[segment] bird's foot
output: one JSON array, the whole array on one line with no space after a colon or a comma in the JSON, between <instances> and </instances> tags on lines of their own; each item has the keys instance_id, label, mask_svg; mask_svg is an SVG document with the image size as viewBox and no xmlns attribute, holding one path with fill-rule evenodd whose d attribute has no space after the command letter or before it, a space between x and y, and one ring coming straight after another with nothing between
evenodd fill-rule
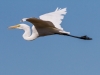
<instances>
[{"instance_id":1,"label":"bird's foot","mask_svg":"<svg viewBox=\"0 0 100 75\"><path fill-rule=\"evenodd\" d=\"M89 37L85 35L86 36L81 36L80 39L87 40L91 40L93 39Z\"/></svg>"}]
</instances>

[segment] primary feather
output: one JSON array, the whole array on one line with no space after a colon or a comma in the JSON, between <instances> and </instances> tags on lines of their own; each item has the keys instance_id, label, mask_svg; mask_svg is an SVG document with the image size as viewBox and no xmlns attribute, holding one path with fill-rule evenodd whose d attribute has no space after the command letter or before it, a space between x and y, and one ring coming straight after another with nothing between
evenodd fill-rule
<instances>
[{"instance_id":1,"label":"primary feather","mask_svg":"<svg viewBox=\"0 0 100 75\"><path fill-rule=\"evenodd\" d=\"M38 17L41 19L46 21L50 21L54 24L56 28L63 30L63 29L60 24L61 24L62 20L63 18L64 20L64 16L67 12L66 13L66 8L61 9L60 7L60 9L58 8L53 12L47 13L40 16Z\"/></svg>"}]
</instances>

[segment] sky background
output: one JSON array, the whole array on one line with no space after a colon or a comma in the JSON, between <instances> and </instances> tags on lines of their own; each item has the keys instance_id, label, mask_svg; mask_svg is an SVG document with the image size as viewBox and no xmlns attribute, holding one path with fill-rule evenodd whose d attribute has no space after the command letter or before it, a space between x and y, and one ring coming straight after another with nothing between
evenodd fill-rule
<instances>
[{"instance_id":1,"label":"sky background","mask_svg":"<svg viewBox=\"0 0 100 75\"><path fill-rule=\"evenodd\" d=\"M100 0L0 0L0 75L100 75L100 33L99 35L100 29ZM21 19L27 17L38 17L43 14L54 11L57 7L58 7L62 8L67 7L67 12L68 12L63 20L62 24L61 24L64 29L65 30L70 32L71 34L80 36L84 35L88 35L88 36L93 38L93 40L91 41L86 41L66 36L56 35L48 36L39 38L33 41L27 41L22 38L22 34L25 32L22 30L16 30L18 29L13 30L9 30L8 28L9 26L19 24ZM26 22L25 23L31 25L29 26L33 26L30 23Z\"/></svg>"}]
</instances>

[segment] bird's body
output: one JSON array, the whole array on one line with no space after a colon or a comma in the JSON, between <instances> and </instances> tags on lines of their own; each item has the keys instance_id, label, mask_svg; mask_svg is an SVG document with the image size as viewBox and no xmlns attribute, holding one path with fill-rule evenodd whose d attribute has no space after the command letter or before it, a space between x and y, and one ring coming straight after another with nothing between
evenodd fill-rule
<instances>
[{"instance_id":1,"label":"bird's body","mask_svg":"<svg viewBox=\"0 0 100 75\"><path fill-rule=\"evenodd\" d=\"M54 12L52 12L39 16L39 18L24 18L21 20L22 22L27 21L33 24L35 26L32 26L32 33L31 35L31 30L29 26L26 24L19 24L14 26L10 26L10 28L15 28L22 29L26 32L23 34L23 38L26 40L33 40L39 37L44 36L57 34L70 36L76 38L88 40L90 39L86 39L89 37L85 37L85 39L83 36L81 37L70 35L70 32L63 31L65 30L61 27L60 23L61 25L62 20L64 17L64 16L67 12L66 13L66 8L60 9L57 8Z\"/></svg>"}]
</instances>

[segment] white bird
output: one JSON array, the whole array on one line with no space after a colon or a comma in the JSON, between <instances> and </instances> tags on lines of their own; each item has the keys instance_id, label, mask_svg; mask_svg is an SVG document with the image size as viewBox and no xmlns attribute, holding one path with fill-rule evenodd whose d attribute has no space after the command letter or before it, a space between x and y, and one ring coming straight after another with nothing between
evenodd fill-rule
<instances>
[{"instance_id":1,"label":"white bird","mask_svg":"<svg viewBox=\"0 0 100 75\"><path fill-rule=\"evenodd\" d=\"M30 27L26 24L20 24L13 26L8 27L11 29L17 28L18 29L23 29L25 31L23 35L23 38L26 40L33 40L39 37L44 36L57 34L61 35L65 35L70 36L76 38L87 40L89 40L93 39L86 36L81 36L81 37L70 35L70 32L66 32L61 26L62 19L64 19L64 15L68 12L66 12L66 8L60 9L62 8L58 9L58 8L53 12L47 13L40 16L39 15L39 19L37 18L24 18L20 21L24 22L27 21L33 24L32 29L32 35L31 32Z\"/></svg>"}]
</instances>

